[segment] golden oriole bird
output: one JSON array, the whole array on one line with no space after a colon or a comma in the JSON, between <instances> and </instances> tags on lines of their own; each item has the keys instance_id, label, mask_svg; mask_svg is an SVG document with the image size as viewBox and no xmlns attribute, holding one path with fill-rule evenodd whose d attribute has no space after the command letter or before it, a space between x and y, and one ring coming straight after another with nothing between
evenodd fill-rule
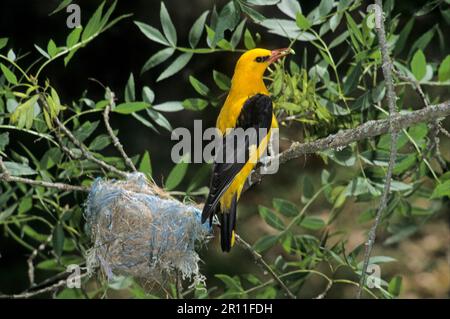
<instances>
[{"instance_id":1,"label":"golden oriole bird","mask_svg":"<svg viewBox=\"0 0 450 319\"><path fill-rule=\"evenodd\" d=\"M236 213L236 207L243 188L248 177L266 149L270 136L271 128L277 128L278 124L273 112L272 101L263 80L263 76L268 66L282 57L293 51L287 48L272 50L257 48L248 51L241 55L236 65L232 79L229 93L217 119L216 127L223 138L223 152L227 153L227 160L231 150L233 161L219 161L215 158L208 196L202 212L202 224L209 218L211 225L214 214L218 214L221 225L221 247L224 252L229 252L235 241ZM245 129L253 129L255 139L248 135L237 137L243 141L235 141L235 138L227 138L238 128ZM244 156L245 161L235 161L240 155Z\"/></svg>"}]
</instances>

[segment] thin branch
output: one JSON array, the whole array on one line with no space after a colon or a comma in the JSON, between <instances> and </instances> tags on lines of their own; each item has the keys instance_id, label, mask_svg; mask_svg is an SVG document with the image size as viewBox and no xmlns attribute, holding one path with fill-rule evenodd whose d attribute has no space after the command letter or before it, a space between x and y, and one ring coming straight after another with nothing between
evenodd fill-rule
<instances>
[{"instance_id":1,"label":"thin branch","mask_svg":"<svg viewBox=\"0 0 450 319\"><path fill-rule=\"evenodd\" d=\"M268 272L281 287L291 299L296 299L296 297L289 289L280 278L266 262L258 252L254 250L252 246L244 240L238 235L237 234L235 235L237 243L239 244L247 250L252 254L256 262Z\"/></svg>"},{"instance_id":2,"label":"thin branch","mask_svg":"<svg viewBox=\"0 0 450 319\"><path fill-rule=\"evenodd\" d=\"M429 142L427 146L428 149L431 154L435 153L436 158L440 165L444 170L447 168L447 163L443 158L440 151L439 137L438 137L440 130L442 133L442 127L439 120L433 120L429 126L430 130L428 135L429 137ZM420 82L413 78L407 75L403 74L394 68L393 71L397 76L399 78L412 86L421 99L424 107L426 108L430 107L430 102L428 98L425 94L421 86Z\"/></svg>"},{"instance_id":3,"label":"thin branch","mask_svg":"<svg viewBox=\"0 0 450 319\"><path fill-rule=\"evenodd\" d=\"M58 289L67 285L67 279L62 279L56 283L47 287L38 290L25 292L24 293L8 295L0 295L0 299L6 299L4 298L13 299L25 299L29 298L45 293L52 292ZM84 273L79 276L80 279L86 277L88 273Z\"/></svg>"},{"instance_id":4,"label":"thin branch","mask_svg":"<svg viewBox=\"0 0 450 319\"><path fill-rule=\"evenodd\" d=\"M12 182L23 183L36 186L40 186L48 188L55 188L64 191L76 191L89 192L89 188L81 186L61 183L57 183L35 180L14 176L11 175L3 162L0 156L0 180L3 180L7 182Z\"/></svg>"},{"instance_id":5,"label":"thin branch","mask_svg":"<svg viewBox=\"0 0 450 319\"><path fill-rule=\"evenodd\" d=\"M123 178L127 178L127 173L122 171L107 163L102 160L96 158L93 155L82 142L80 142L64 124L55 116L54 120L57 125L61 130L69 139L73 144L79 148L85 158L95 163L106 170L116 174Z\"/></svg>"},{"instance_id":6,"label":"thin branch","mask_svg":"<svg viewBox=\"0 0 450 319\"><path fill-rule=\"evenodd\" d=\"M310 142L303 143L297 142L292 143L288 149L274 157L271 161L278 160L280 165L289 161L300 157L306 154L311 154L330 149L340 149L347 146L352 143L369 138L388 133L390 128L391 122L396 131L424 122L429 122L439 118L445 117L450 115L450 100L439 104L430 106L429 108L425 108L407 113L397 114L392 117L390 122L389 119L379 120L374 120L366 122L355 128L342 130L335 134ZM261 180L263 175L256 170L251 177L251 185Z\"/></svg>"},{"instance_id":7,"label":"thin branch","mask_svg":"<svg viewBox=\"0 0 450 319\"><path fill-rule=\"evenodd\" d=\"M137 170L135 166L124 150L123 146L115 135L112 128L111 127L109 121L109 114L111 109L111 105L109 103L105 108L104 112L103 113L104 122L109 135L111 138L113 142L114 147L117 149L125 161L128 166L135 172L137 172Z\"/></svg>"},{"instance_id":8,"label":"thin branch","mask_svg":"<svg viewBox=\"0 0 450 319\"><path fill-rule=\"evenodd\" d=\"M362 296L363 288L365 284L366 274L372 250L375 243L377 229L381 221L382 214L386 207L390 190L391 180L397 154L397 146L398 132L395 127L393 118L397 114L396 103L397 98L392 77L392 70L393 68L387 45L385 28L384 27L383 11L382 0L375 0L375 28L377 32L379 44L381 50L382 66L383 75L385 79L385 84L387 92L387 98L389 109L389 131L391 135L390 154L389 161L384 188L376 215L374 223L369 232L367 241L365 245L365 251L362 270L357 297L359 300Z\"/></svg>"}]
</instances>

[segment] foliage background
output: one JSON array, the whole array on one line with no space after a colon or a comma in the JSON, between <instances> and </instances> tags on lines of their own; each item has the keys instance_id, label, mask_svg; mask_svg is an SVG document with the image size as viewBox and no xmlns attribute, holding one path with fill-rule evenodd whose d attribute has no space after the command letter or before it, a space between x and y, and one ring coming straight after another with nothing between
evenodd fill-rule
<instances>
[{"instance_id":1,"label":"foliage background","mask_svg":"<svg viewBox=\"0 0 450 319\"><path fill-rule=\"evenodd\" d=\"M124 88L131 72L135 75L136 87L147 85L155 92L157 103L199 96L189 84L189 76L193 75L211 88L215 86L211 73L212 68L231 76L238 53L215 53L204 56L196 55L181 72L163 81L156 81L160 73L167 67L167 63L141 75L141 68L150 55L163 47L149 40L136 28L132 21L142 21L159 28L159 1L120 1L117 6L117 14L133 12L133 17L119 23L79 51L65 69L60 62L51 64L45 73L60 96L67 103L78 100L87 88L90 100L98 101L103 99L104 89L87 78L94 78L111 88L120 100L124 100ZM435 211L421 228L412 235L392 245L382 245L390 235L385 226L381 227L373 256L390 256L398 261L382 264L382 277L387 280L399 275L404 277L400 297L448 297L450 293L448 199L443 201L442 208ZM308 156L283 165L278 175L265 177L262 183L246 193L239 205L239 233L253 244L264 234L274 234L274 229L265 223L254 208L260 205L272 208L272 198L284 198L302 206L301 198L304 191L305 176L313 181L317 190L323 169L327 167L319 156ZM33 62L37 55L34 44L45 48L50 37L57 43L64 43L68 31L65 26L66 14L62 12L49 16L50 12L58 5L58 1L7 1L0 2L0 36L9 37L8 47L13 47L17 54L34 51L20 62L27 64ZM129 155L143 154L147 149L150 153L154 180L161 186L173 166L169 159L172 144L169 131L163 129L157 134L131 117L113 114L111 120L112 127L119 130L119 136ZM247 252L238 247L228 255L223 255L215 242L201 252L204 263L201 267L208 280L208 287L216 286L223 290L223 284L214 274L226 274L230 276L261 272ZM26 259L29 252L3 231L0 235L0 292L7 293L22 291L28 287ZM345 251L350 252L364 241L371 221L358 222L363 211L376 206L377 201L359 203L349 197L336 221L329 231L341 230L345 239ZM445 28L449 27L438 8L424 15L415 18L414 31L405 46L410 46L414 39L437 24L444 29L443 47L437 34L425 50L427 61L441 61L449 52L450 43L445 36ZM188 6L176 0L166 0L165 3L175 25L180 43L188 44L188 32L192 24L201 13L212 8L212 1L192 0ZM172 126L192 128L193 119L204 119L204 125L213 126L218 109L210 106L199 112L182 111L183 117L176 113L164 113ZM39 159L43 154L43 148L28 135L9 130L9 149L20 150L23 143ZM396 1L392 16L400 13L398 25L402 28L408 21L428 1ZM248 24L252 33L258 32L263 36L258 46L272 48L283 47L290 43L287 39L268 33L264 27ZM314 297L324 290L325 282L319 278L311 277L304 282L300 293L300 297ZM330 215L329 205L323 197L309 208L308 213L326 220ZM355 291L353 286L337 285L328 292L327 297L352 297ZM99 4L95 1L78 1L82 9L83 26ZM308 57L312 58L312 46L306 42L297 42L294 47L297 53L294 59L300 64L305 47L309 50ZM411 89L407 90L404 104L415 109L421 107L421 102ZM178 189L185 190L201 165L192 164ZM449 97L448 86L429 88L431 93L442 101ZM258 7L266 17L284 17L275 7ZM279 254L287 256L278 245L265 254L265 258L274 261ZM444 158L450 160L449 139L441 138L441 151ZM294 140L299 139L299 127L294 125L286 131L286 136ZM318 1L301 1L303 12L308 12L318 5ZM133 295L131 291L110 289L108 295L123 297ZM351 270L345 269L338 276L358 281L358 277ZM350 168L336 168L343 179L351 175ZM332 53L337 60L348 49L344 45ZM37 277L43 279L55 272L37 269ZM113 146L108 146L103 153L107 156L117 156ZM85 120L98 120L98 114L86 115ZM328 45L334 38L330 33L323 38ZM228 1L216 1L217 8L221 8ZM430 203L425 201L417 205L428 208ZM341 78L348 68L341 68ZM324 265L317 265L318 269L325 271ZM266 296L272 296L273 292L268 290ZM26 240L36 244L33 240L25 236ZM214 87L214 92L220 94L220 90ZM318 238L321 233L312 231ZM362 9L369 3L363 2Z\"/></svg>"}]
</instances>

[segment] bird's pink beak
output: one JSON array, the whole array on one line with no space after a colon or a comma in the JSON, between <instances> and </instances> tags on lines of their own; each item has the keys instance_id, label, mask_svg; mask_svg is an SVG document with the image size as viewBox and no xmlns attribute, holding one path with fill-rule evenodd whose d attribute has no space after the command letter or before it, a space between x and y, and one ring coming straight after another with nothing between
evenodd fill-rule
<instances>
[{"instance_id":1,"label":"bird's pink beak","mask_svg":"<svg viewBox=\"0 0 450 319\"><path fill-rule=\"evenodd\" d=\"M280 49L276 49L271 51L271 55L268 61L270 63L276 62L279 59L289 54L295 54L294 50L293 50L290 48L282 48Z\"/></svg>"}]
</instances>

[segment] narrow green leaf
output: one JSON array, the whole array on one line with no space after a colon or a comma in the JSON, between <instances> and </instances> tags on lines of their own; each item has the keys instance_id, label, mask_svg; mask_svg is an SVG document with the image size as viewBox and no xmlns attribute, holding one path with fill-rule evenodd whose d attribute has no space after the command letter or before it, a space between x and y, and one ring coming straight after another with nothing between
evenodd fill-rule
<instances>
[{"instance_id":1,"label":"narrow green leaf","mask_svg":"<svg viewBox=\"0 0 450 319\"><path fill-rule=\"evenodd\" d=\"M52 39L50 39L47 46L47 51L50 57L54 57L57 54L58 50L58 49L55 43Z\"/></svg>"},{"instance_id":2,"label":"narrow green leaf","mask_svg":"<svg viewBox=\"0 0 450 319\"><path fill-rule=\"evenodd\" d=\"M161 2L160 15L160 19L165 37L166 37L170 44L175 47L177 43L177 35L175 27L165 6L164 2Z\"/></svg>"},{"instance_id":3,"label":"narrow green leaf","mask_svg":"<svg viewBox=\"0 0 450 319\"><path fill-rule=\"evenodd\" d=\"M316 217L306 217L301 221L300 225L301 227L312 230L317 230L322 229L326 225L324 221L320 218Z\"/></svg>"},{"instance_id":4,"label":"narrow green leaf","mask_svg":"<svg viewBox=\"0 0 450 319\"><path fill-rule=\"evenodd\" d=\"M423 51L419 49L420 50L417 50L413 57L411 61L411 70L417 80L419 81L425 76L426 72L426 59L424 54Z\"/></svg>"},{"instance_id":5,"label":"narrow green leaf","mask_svg":"<svg viewBox=\"0 0 450 319\"><path fill-rule=\"evenodd\" d=\"M198 93L203 96L207 96L208 95L210 91L208 87L204 84L191 75L190 77L189 75L189 80L192 86L195 90Z\"/></svg>"},{"instance_id":6,"label":"narrow green leaf","mask_svg":"<svg viewBox=\"0 0 450 319\"><path fill-rule=\"evenodd\" d=\"M311 23L303 14L299 12L296 17L296 23L299 28L303 30L307 30L311 27Z\"/></svg>"},{"instance_id":7,"label":"narrow green leaf","mask_svg":"<svg viewBox=\"0 0 450 319\"><path fill-rule=\"evenodd\" d=\"M179 163L177 163L173 169L171 171L168 176L165 184L165 188L168 190L172 190L180 184L184 177L187 171L188 166L188 162L190 158L190 154L188 153L183 156Z\"/></svg>"},{"instance_id":8,"label":"narrow green leaf","mask_svg":"<svg viewBox=\"0 0 450 319\"><path fill-rule=\"evenodd\" d=\"M132 74L131 72L125 88L125 94L124 98L126 102L130 102L135 101L135 84L133 72Z\"/></svg>"},{"instance_id":9,"label":"narrow green leaf","mask_svg":"<svg viewBox=\"0 0 450 319\"><path fill-rule=\"evenodd\" d=\"M431 200L432 199L443 197L445 196L450 197L450 180L448 180L444 182L437 185L434 190L431 196Z\"/></svg>"},{"instance_id":10,"label":"narrow green leaf","mask_svg":"<svg viewBox=\"0 0 450 319\"><path fill-rule=\"evenodd\" d=\"M400 276L396 276L390 280L388 287L388 292L395 297L397 297L400 295L402 283L402 277Z\"/></svg>"},{"instance_id":11,"label":"narrow green leaf","mask_svg":"<svg viewBox=\"0 0 450 319\"><path fill-rule=\"evenodd\" d=\"M59 4L49 15L50 16L62 10L68 6L72 1L73 0L62 0Z\"/></svg>"},{"instance_id":12,"label":"narrow green leaf","mask_svg":"<svg viewBox=\"0 0 450 319\"><path fill-rule=\"evenodd\" d=\"M0 134L0 152L4 150L5 148L9 143L9 133L7 132Z\"/></svg>"},{"instance_id":13,"label":"narrow green leaf","mask_svg":"<svg viewBox=\"0 0 450 319\"><path fill-rule=\"evenodd\" d=\"M114 112L122 114L130 114L148 108L150 105L148 103L142 102L125 102L127 103L122 103L116 106L113 111Z\"/></svg>"},{"instance_id":14,"label":"narrow green leaf","mask_svg":"<svg viewBox=\"0 0 450 319\"><path fill-rule=\"evenodd\" d=\"M169 43L166 38L162 35L160 31L153 27L144 23L136 21L134 21L134 22L145 36L151 40L158 43L165 45L169 45Z\"/></svg>"},{"instance_id":15,"label":"narrow green leaf","mask_svg":"<svg viewBox=\"0 0 450 319\"><path fill-rule=\"evenodd\" d=\"M267 250L272 247L277 243L278 237L279 236L273 235L268 235L262 237L255 243L253 247L257 252L261 253Z\"/></svg>"},{"instance_id":16,"label":"narrow green leaf","mask_svg":"<svg viewBox=\"0 0 450 319\"><path fill-rule=\"evenodd\" d=\"M291 18L296 19L297 15L302 12L302 10L298 1L294 0L281 0L277 5L278 9Z\"/></svg>"},{"instance_id":17,"label":"narrow green leaf","mask_svg":"<svg viewBox=\"0 0 450 319\"><path fill-rule=\"evenodd\" d=\"M145 151L144 155L142 157L139 167L139 171L146 174L147 176L151 177L152 175L152 168L151 163L150 156L148 151Z\"/></svg>"},{"instance_id":18,"label":"narrow green leaf","mask_svg":"<svg viewBox=\"0 0 450 319\"><path fill-rule=\"evenodd\" d=\"M411 32L414 25L415 19L413 16L407 23L400 33L397 41L394 48L394 54L398 55L402 52L406 44L406 42Z\"/></svg>"},{"instance_id":19,"label":"narrow green leaf","mask_svg":"<svg viewBox=\"0 0 450 319\"><path fill-rule=\"evenodd\" d=\"M203 99L199 98L187 98L189 99L185 99L182 104L185 109L195 111L199 111L204 109L208 104L208 100Z\"/></svg>"},{"instance_id":20,"label":"narrow green leaf","mask_svg":"<svg viewBox=\"0 0 450 319\"><path fill-rule=\"evenodd\" d=\"M37 174L37 172L31 168L26 164L17 163L15 162L5 161L4 164L8 171L12 176L16 176L33 175Z\"/></svg>"},{"instance_id":21,"label":"narrow green leaf","mask_svg":"<svg viewBox=\"0 0 450 319\"><path fill-rule=\"evenodd\" d=\"M55 253L58 257L60 257L63 251L64 243L65 240L64 231L61 225L61 224L58 223L55 227L53 231L52 237L53 249Z\"/></svg>"},{"instance_id":22,"label":"narrow green leaf","mask_svg":"<svg viewBox=\"0 0 450 319\"><path fill-rule=\"evenodd\" d=\"M444 82L449 81L450 79L450 55L447 55L440 65L438 71L438 77L439 81Z\"/></svg>"},{"instance_id":23,"label":"narrow green leaf","mask_svg":"<svg viewBox=\"0 0 450 319\"><path fill-rule=\"evenodd\" d=\"M153 91L147 86L144 86L142 90L142 97L143 101L149 104L152 104L154 101L155 95Z\"/></svg>"},{"instance_id":24,"label":"narrow green leaf","mask_svg":"<svg viewBox=\"0 0 450 319\"><path fill-rule=\"evenodd\" d=\"M255 42L249 30L247 29L246 28L244 35L244 44L246 48L247 49L249 50L255 48L256 46Z\"/></svg>"},{"instance_id":25,"label":"narrow green leaf","mask_svg":"<svg viewBox=\"0 0 450 319\"><path fill-rule=\"evenodd\" d=\"M260 205L259 207L258 205L258 211L262 219L269 225L275 228L275 229L282 230L286 227L285 226L283 222L275 213L275 212L268 208Z\"/></svg>"},{"instance_id":26,"label":"narrow green leaf","mask_svg":"<svg viewBox=\"0 0 450 319\"><path fill-rule=\"evenodd\" d=\"M200 39L203 32L206 19L209 12L210 11L205 11L200 16L194 23L191 28L189 32L189 42L191 47L194 48L198 45Z\"/></svg>"},{"instance_id":27,"label":"narrow green leaf","mask_svg":"<svg viewBox=\"0 0 450 319\"><path fill-rule=\"evenodd\" d=\"M279 212L288 217L293 217L298 216L299 212L295 204L287 200L279 198L274 198L272 201L274 208Z\"/></svg>"},{"instance_id":28,"label":"narrow green leaf","mask_svg":"<svg viewBox=\"0 0 450 319\"><path fill-rule=\"evenodd\" d=\"M170 123L165 116L158 112L150 108L146 110L148 114L152 119L154 121L161 127L165 129L170 132L172 131L172 127L171 127Z\"/></svg>"},{"instance_id":29,"label":"narrow green leaf","mask_svg":"<svg viewBox=\"0 0 450 319\"><path fill-rule=\"evenodd\" d=\"M243 19L239 25L236 28L232 35L230 42L232 48L236 48L238 45L242 37L242 36L246 21L246 19Z\"/></svg>"},{"instance_id":30,"label":"narrow green leaf","mask_svg":"<svg viewBox=\"0 0 450 319\"><path fill-rule=\"evenodd\" d=\"M80 38L80 36L82 31L82 27L80 26L75 28L74 28L68 36L66 40L66 45L69 49L70 48L77 44Z\"/></svg>"},{"instance_id":31,"label":"narrow green leaf","mask_svg":"<svg viewBox=\"0 0 450 319\"><path fill-rule=\"evenodd\" d=\"M141 70L141 74L162 63L172 56L175 51L175 49L171 47L160 50L160 51L157 52L148 59L144 65Z\"/></svg>"},{"instance_id":32,"label":"narrow green leaf","mask_svg":"<svg viewBox=\"0 0 450 319\"><path fill-rule=\"evenodd\" d=\"M181 101L169 101L160 104L154 105L153 108L154 110L166 112L175 112L183 110L184 108Z\"/></svg>"},{"instance_id":33,"label":"narrow green leaf","mask_svg":"<svg viewBox=\"0 0 450 319\"><path fill-rule=\"evenodd\" d=\"M4 65L1 63L0 62L0 67L7 81L12 84L17 85L18 83L17 78L14 73L10 70Z\"/></svg>"},{"instance_id":34,"label":"narrow green leaf","mask_svg":"<svg viewBox=\"0 0 450 319\"><path fill-rule=\"evenodd\" d=\"M101 27L101 18L103 9L105 2L102 2L91 17L88 22L84 28L84 30L81 36L81 40L84 41L100 31Z\"/></svg>"},{"instance_id":35,"label":"narrow green leaf","mask_svg":"<svg viewBox=\"0 0 450 319\"><path fill-rule=\"evenodd\" d=\"M0 49L1 49L6 46L8 42L8 38L0 38Z\"/></svg>"},{"instance_id":36,"label":"narrow green leaf","mask_svg":"<svg viewBox=\"0 0 450 319\"><path fill-rule=\"evenodd\" d=\"M174 60L168 67L165 71L163 71L157 79L157 82L161 81L175 74L185 67L192 57L194 55L191 53L183 53Z\"/></svg>"},{"instance_id":37,"label":"narrow green leaf","mask_svg":"<svg viewBox=\"0 0 450 319\"><path fill-rule=\"evenodd\" d=\"M231 79L227 76L219 71L213 70L213 78L216 84L220 89L224 91L228 91L230 89L231 85Z\"/></svg>"}]
</instances>

